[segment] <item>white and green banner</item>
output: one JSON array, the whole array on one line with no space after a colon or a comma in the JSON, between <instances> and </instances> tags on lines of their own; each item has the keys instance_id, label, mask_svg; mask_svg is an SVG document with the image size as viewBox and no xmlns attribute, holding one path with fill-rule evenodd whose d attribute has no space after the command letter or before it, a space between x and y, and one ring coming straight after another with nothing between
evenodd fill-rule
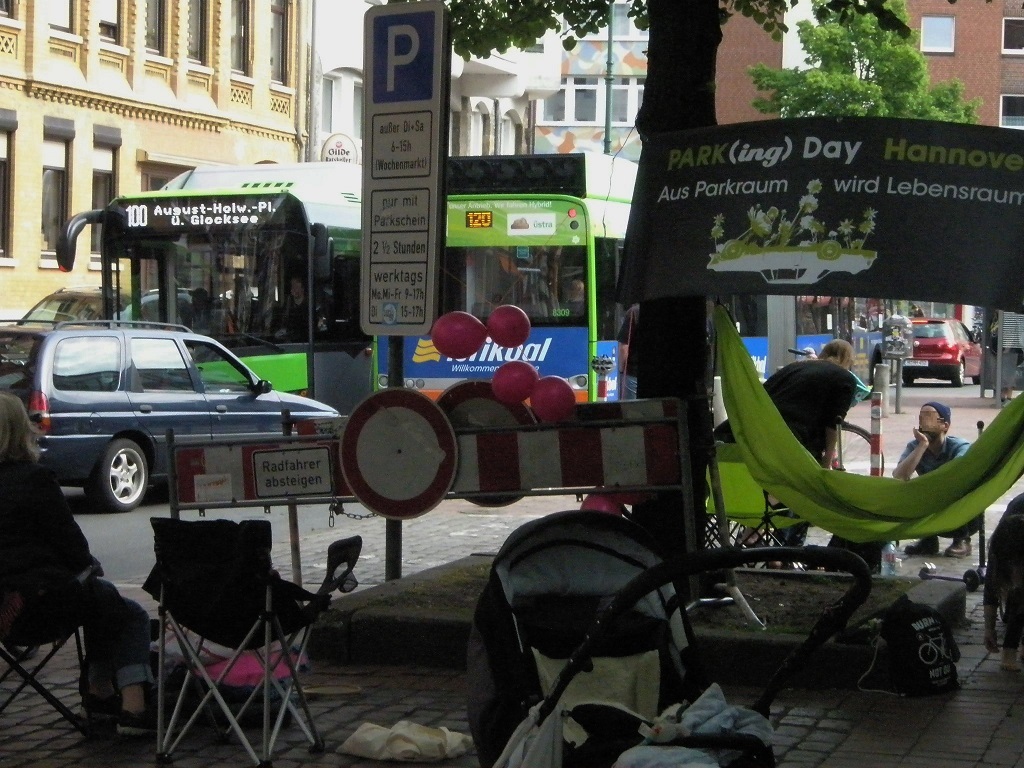
<instances>
[{"instance_id":1,"label":"white and green banner","mask_svg":"<svg viewBox=\"0 0 1024 768\"><path fill-rule=\"evenodd\" d=\"M718 126L660 135L644 144L630 218L620 297L624 303L674 296L746 293L910 298L1021 310L1024 299L1024 131L928 121L876 118L807 118Z\"/></svg>"}]
</instances>

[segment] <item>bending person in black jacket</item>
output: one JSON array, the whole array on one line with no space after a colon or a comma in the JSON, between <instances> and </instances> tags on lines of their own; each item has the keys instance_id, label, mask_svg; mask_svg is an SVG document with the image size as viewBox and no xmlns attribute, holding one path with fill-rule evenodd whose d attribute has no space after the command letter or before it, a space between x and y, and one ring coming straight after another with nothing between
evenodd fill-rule
<instances>
[{"instance_id":1,"label":"bending person in black jacket","mask_svg":"<svg viewBox=\"0 0 1024 768\"><path fill-rule=\"evenodd\" d=\"M26 611L36 599L80 601L83 615L88 666L88 686L82 702L89 718L116 718L119 735L147 735L155 731L155 719L147 708L146 693L153 680L149 662L149 615L139 604L122 597L113 584L98 577L103 573L91 553L86 539L73 516L54 474L37 463L39 454L34 432L23 403L11 393L0 392L0 585L23 596Z\"/></svg>"}]
</instances>

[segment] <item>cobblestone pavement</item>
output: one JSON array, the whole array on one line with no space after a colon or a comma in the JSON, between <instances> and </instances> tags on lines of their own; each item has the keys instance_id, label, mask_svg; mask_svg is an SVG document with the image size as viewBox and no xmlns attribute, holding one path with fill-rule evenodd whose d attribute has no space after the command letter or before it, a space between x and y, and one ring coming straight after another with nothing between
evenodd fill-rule
<instances>
[{"instance_id":1,"label":"cobblestone pavement","mask_svg":"<svg viewBox=\"0 0 1024 768\"><path fill-rule=\"evenodd\" d=\"M937 697L909 699L883 693L842 690L811 691L790 689L781 693L772 709L779 765L794 768L926 767L1024 766L1024 701L1022 676L1003 672L982 647L980 591L967 595L967 621L955 631L963 655L958 666L963 686L959 692ZM343 755L338 750L343 740L365 721L389 727L401 719L468 732L465 711L468 682L464 673L402 666L358 667L315 664L306 682L316 694L312 704L327 745L324 754L309 755L298 728L287 728L273 763L278 766L369 766L380 764ZM124 767L151 765L155 762L152 742L100 737L84 740L32 693L23 693L0 717L0 767L70 765ZM405 575L475 553L494 552L517 525L548 512L576 507L573 497L534 497L507 508L485 509L460 501L444 502L438 509L402 525L402 568ZM308 513L323 515L324 523L302 539L304 582L317 585L324 575L321 554L333 539L359 532L364 538L364 552L356 571L364 588L384 579L386 525L378 518L355 520L338 517L336 527L328 528L326 509ZM175 764L184 768L251 764L237 745L219 743L202 728L177 749ZM950 389L947 401L953 408L953 433L973 436L978 419L989 423L997 411L991 400L977 398L977 388ZM902 414L891 413L882 420L888 471L908 438L922 400L911 389L902 394ZM63 650L46 680L74 701L78 682L71 651ZM942 574L958 577L979 562L977 545L972 560L931 557ZM1024 488L1020 482L986 513L987 530L991 532L1007 501ZM731 703L752 702L757 690L732 686L725 691ZM914 578L925 560L905 557L902 566L903 575ZM134 584L121 584L124 591L152 608L152 601ZM290 556L286 541L275 548L275 559L285 571ZM460 767L478 765L473 753L441 764ZM868 426L868 407L860 406L851 413L851 421ZM823 543L828 534L812 529L811 543Z\"/></svg>"}]
</instances>

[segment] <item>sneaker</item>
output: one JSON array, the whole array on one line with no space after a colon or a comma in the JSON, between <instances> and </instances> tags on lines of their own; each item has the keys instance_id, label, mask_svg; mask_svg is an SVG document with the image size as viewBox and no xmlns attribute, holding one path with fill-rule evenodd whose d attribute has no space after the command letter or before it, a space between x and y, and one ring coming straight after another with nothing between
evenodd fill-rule
<instances>
[{"instance_id":1,"label":"sneaker","mask_svg":"<svg viewBox=\"0 0 1024 768\"><path fill-rule=\"evenodd\" d=\"M937 536L930 536L921 539L916 542L905 547L905 553L910 556L936 555L939 551L939 542Z\"/></svg>"},{"instance_id":2,"label":"sneaker","mask_svg":"<svg viewBox=\"0 0 1024 768\"><path fill-rule=\"evenodd\" d=\"M119 718L121 711L121 697L116 694L106 698L102 698L87 692L83 697L82 702L88 721L92 723L98 723L108 721L115 721Z\"/></svg>"},{"instance_id":3,"label":"sneaker","mask_svg":"<svg viewBox=\"0 0 1024 768\"><path fill-rule=\"evenodd\" d=\"M157 723L156 710L148 707L143 713L133 713L126 711L120 711L116 728L118 736L135 737L153 736L157 730Z\"/></svg>"},{"instance_id":4,"label":"sneaker","mask_svg":"<svg viewBox=\"0 0 1024 768\"><path fill-rule=\"evenodd\" d=\"M970 539L957 539L944 551L944 556L954 558L964 558L970 556L972 552L972 548Z\"/></svg>"}]
</instances>

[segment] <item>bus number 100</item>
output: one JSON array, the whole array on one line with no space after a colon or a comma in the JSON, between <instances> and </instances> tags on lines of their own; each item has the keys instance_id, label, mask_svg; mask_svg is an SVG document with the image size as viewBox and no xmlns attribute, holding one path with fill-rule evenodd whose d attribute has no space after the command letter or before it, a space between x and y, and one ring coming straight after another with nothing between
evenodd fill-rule
<instances>
[{"instance_id":1,"label":"bus number 100","mask_svg":"<svg viewBox=\"0 0 1024 768\"><path fill-rule=\"evenodd\" d=\"M125 208L127 219L127 225L129 228L138 227L144 227L148 226L148 207L141 205L130 205Z\"/></svg>"}]
</instances>

